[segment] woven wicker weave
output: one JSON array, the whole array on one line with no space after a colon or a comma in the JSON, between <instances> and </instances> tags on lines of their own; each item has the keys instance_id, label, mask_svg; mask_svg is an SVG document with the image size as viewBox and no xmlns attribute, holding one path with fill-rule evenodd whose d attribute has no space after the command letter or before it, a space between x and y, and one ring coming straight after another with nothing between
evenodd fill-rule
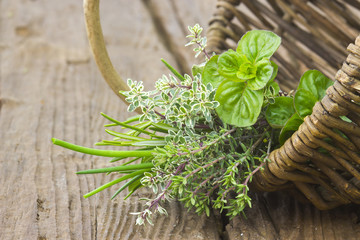
<instances>
[{"instance_id":1,"label":"woven wicker weave","mask_svg":"<svg viewBox=\"0 0 360 240\"><path fill-rule=\"evenodd\" d=\"M274 151L270 154L271 162L266 165L265 170L258 173L254 176L252 188L262 191L274 191L282 189L295 187L301 192L319 209L328 209L351 202L360 204L360 76L360 35L354 44L350 44L348 48L349 54L346 61L336 75L336 83L327 90L327 94L322 101L315 105L312 115L307 117L299 129L281 148ZM360 6L359 1L326 1L318 0L308 1L292 0L244 1L219 0L217 4L217 10L210 24L207 35L209 44L212 50L218 53L229 48L233 48L244 33L253 28L272 30L282 37L282 48L274 57L276 63L280 65L278 79L282 86L294 89L302 73L308 68L320 69L331 78L341 66L341 62L346 58L346 47L356 36L360 30L360 20L356 14ZM342 120L340 116L345 116L351 119L351 123ZM318 149L327 150L326 154Z\"/></svg>"},{"instance_id":2,"label":"woven wicker weave","mask_svg":"<svg viewBox=\"0 0 360 240\"><path fill-rule=\"evenodd\" d=\"M234 48L238 41L245 32L252 29L267 29L273 31L282 37L282 44L278 52L274 55L273 59L279 66L278 80L281 84L283 90L288 91L296 88L299 79L306 69L318 69L331 79L341 66L341 62L346 58L346 46L354 40L360 31L360 2L356 0L285 0L218 0L217 8L207 31L208 43L212 51L219 53L230 48Z\"/></svg>"}]
</instances>

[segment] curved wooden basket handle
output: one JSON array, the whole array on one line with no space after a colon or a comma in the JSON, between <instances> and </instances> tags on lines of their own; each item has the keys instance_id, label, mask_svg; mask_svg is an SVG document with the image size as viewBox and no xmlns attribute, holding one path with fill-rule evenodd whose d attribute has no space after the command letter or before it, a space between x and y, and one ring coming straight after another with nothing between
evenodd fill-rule
<instances>
[{"instance_id":1,"label":"curved wooden basket handle","mask_svg":"<svg viewBox=\"0 0 360 240\"><path fill-rule=\"evenodd\" d=\"M83 3L84 12L86 27L87 35L94 58L99 69L103 77L107 83L115 93L118 96L122 99L122 101L128 104L124 96L119 93L119 91L128 91L129 89L125 81L121 77L115 69L109 57L105 44L102 30L100 21L99 6L99 0L84 0ZM140 109L137 109L137 113L141 113Z\"/></svg>"}]
</instances>

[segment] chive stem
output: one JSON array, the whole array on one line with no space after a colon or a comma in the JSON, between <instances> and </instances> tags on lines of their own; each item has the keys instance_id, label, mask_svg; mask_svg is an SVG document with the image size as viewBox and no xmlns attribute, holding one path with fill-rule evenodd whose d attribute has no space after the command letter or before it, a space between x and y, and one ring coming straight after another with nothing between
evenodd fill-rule
<instances>
[{"instance_id":1,"label":"chive stem","mask_svg":"<svg viewBox=\"0 0 360 240\"><path fill-rule=\"evenodd\" d=\"M145 157L152 156L153 151L144 150L124 151L104 150L99 149L89 148L77 145L64 141L54 138L52 138L52 142L56 145L75 151L83 153L88 154L99 156L110 157Z\"/></svg>"},{"instance_id":2,"label":"chive stem","mask_svg":"<svg viewBox=\"0 0 360 240\"><path fill-rule=\"evenodd\" d=\"M148 163L144 163L129 165L125 165L113 167L103 168L97 169L93 169L85 170L77 172L77 174L89 174L100 173L113 172L120 171L137 170L146 169L150 168L154 166L153 163L149 162Z\"/></svg>"},{"instance_id":3,"label":"chive stem","mask_svg":"<svg viewBox=\"0 0 360 240\"><path fill-rule=\"evenodd\" d=\"M87 198L103 190L127 179L132 178L138 175L141 175L146 172L151 171L151 168L147 168L149 169L143 169L132 173L124 176L120 178L114 180L101 186L98 188L84 195L84 198Z\"/></svg>"}]
</instances>

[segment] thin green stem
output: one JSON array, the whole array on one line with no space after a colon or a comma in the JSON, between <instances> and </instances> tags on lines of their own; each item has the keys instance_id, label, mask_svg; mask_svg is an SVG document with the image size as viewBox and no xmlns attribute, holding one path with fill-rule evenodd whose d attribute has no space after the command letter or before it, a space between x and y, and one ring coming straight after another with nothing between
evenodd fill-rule
<instances>
[{"instance_id":1,"label":"thin green stem","mask_svg":"<svg viewBox=\"0 0 360 240\"><path fill-rule=\"evenodd\" d=\"M53 143L56 145L75 151L92 155L108 157L146 157L151 156L155 152L153 151L142 150L128 151L123 151L103 150L84 147L66 142L55 138L52 138Z\"/></svg>"},{"instance_id":2,"label":"thin green stem","mask_svg":"<svg viewBox=\"0 0 360 240\"><path fill-rule=\"evenodd\" d=\"M146 172L151 171L151 168L147 168L149 169L143 169L132 173L124 176L120 178L114 180L108 183L103 185L96 189L84 195L84 198L87 198L101 191L118 183L123 181L134 177L140 175L144 174Z\"/></svg>"},{"instance_id":3,"label":"thin green stem","mask_svg":"<svg viewBox=\"0 0 360 240\"><path fill-rule=\"evenodd\" d=\"M182 81L183 81L187 80L178 72L169 64L163 59L160 60L165 64L165 65L178 79Z\"/></svg>"},{"instance_id":4,"label":"thin green stem","mask_svg":"<svg viewBox=\"0 0 360 240\"><path fill-rule=\"evenodd\" d=\"M208 144L198 149L190 151L191 152L181 152L176 155L180 155L179 156L190 154L194 154L204 150L210 146L215 144L221 140L223 138L232 133L236 131L236 128L234 128L228 131L219 138Z\"/></svg>"},{"instance_id":5,"label":"thin green stem","mask_svg":"<svg viewBox=\"0 0 360 240\"><path fill-rule=\"evenodd\" d=\"M103 116L107 119L117 124L126 128L131 129L145 134L155 137L159 137L150 132L140 128L132 126L116 120L107 115L103 113L100 114Z\"/></svg>"},{"instance_id":6,"label":"thin green stem","mask_svg":"<svg viewBox=\"0 0 360 240\"><path fill-rule=\"evenodd\" d=\"M113 167L103 168L97 169L93 169L85 170L77 172L77 174L87 174L102 173L113 172L122 171L135 170L146 169L154 167L153 163L149 163L144 163L129 165L125 165Z\"/></svg>"},{"instance_id":7,"label":"thin green stem","mask_svg":"<svg viewBox=\"0 0 360 240\"><path fill-rule=\"evenodd\" d=\"M141 175L136 176L122 186L111 198L111 200L113 199L122 191L127 187L129 186L136 181L144 176L143 174Z\"/></svg>"}]
</instances>

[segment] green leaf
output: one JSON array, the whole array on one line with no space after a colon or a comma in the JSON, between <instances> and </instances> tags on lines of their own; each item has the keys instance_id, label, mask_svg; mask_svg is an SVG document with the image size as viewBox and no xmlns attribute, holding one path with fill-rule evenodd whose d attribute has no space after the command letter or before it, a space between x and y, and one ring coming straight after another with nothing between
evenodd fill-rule
<instances>
[{"instance_id":1,"label":"green leaf","mask_svg":"<svg viewBox=\"0 0 360 240\"><path fill-rule=\"evenodd\" d=\"M206 85L209 83L211 83L214 88L217 88L224 79L224 77L219 74L218 69L218 61L219 55L215 55L206 63L202 76L202 82Z\"/></svg>"},{"instance_id":2,"label":"green leaf","mask_svg":"<svg viewBox=\"0 0 360 240\"><path fill-rule=\"evenodd\" d=\"M298 89L296 93L294 99L294 103L296 111L298 114L302 119L311 114L312 112L312 110L315 104L318 100L311 92L305 89Z\"/></svg>"},{"instance_id":3,"label":"green leaf","mask_svg":"<svg viewBox=\"0 0 360 240\"><path fill-rule=\"evenodd\" d=\"M274 81L269 81L266 86L265 91L265 96L269 98L270 97L275 97L279 94L280 88L278 84Z\"/></svg>"},{"instance_id":4,"label":"green leaf","mask_svg":"<svg viewBox=\"0 0 360 240\"><path fill-rule=\"evenodd\" d=\"M219 102L220 106L216 110L218 114L222 121L228 124L234 125L238 127L244 127L253 125L256 122L259 115L260 114L263 101L263 91L259 90L251 90L248 88L246 83L236 82L229 80L225 80L218 88L215 96L215 100Z\"/></svg>"},{"instance_id":5,"label":"green leaf","mask_svg":"<svg viewBox=\"0 0 360 240\"><path fill-rule=\"evenodd\" d=\"M310 70L305 72L301 78L294 100L295 108L300 117L303 118L312 113L312 109L317 101L320 101L326 94L327 88L334 84L333 82L320 72L316 70Z\"/></svg>"},{"instance_id":6,"label":"green leaf","mask_svg":"<svg viewBox=\"0 0 360 240\"><path fill-rule=\"evenodd\" d=\"M317 70L310 70L306 72L305 72L301 78L300 81L299 85L297 89L304 89L309 91L319 100L321 100L326 94L326 89L335 83L329 79L319 71Z\"/></svg>"},{"instance_id":7,"label":"green leaf","mask_svg":"<svg viewBox=\"0 0 360 240\"><path fill-rule=\"evenodd\" d=\"M257 66L250 62L250 61L246 61L241 64L239 69L236 75L237 75L238 78L243 80L247 80L255 78L257 74Z\"/></svg>"},{"instance_id":8,"label":"green leaf","mask_svg":"<svg viewBox=\"0 0 360 240\"><path fill-rule=\"evenodd\" d=\"M274 33L269 31L261 30L253 30L246 33L241 39L238 44L237 50L236 51L240 54L245 54L248 59L253 62L257 62L264 58L270 58L278 48L281 42L281 38Z\"/></svg>"},{"instance_id":9,"label":"green leaf","mask_svg":"<svg viewBox=\"0 0 360 240\"><path fill-rule=\"evenodd\" d=\"M258 62L256 64L257 71L256 72L256 77L248 81L248 87L252 90L258 90L264 88L271 78L272 77L273 69L273 68L269 60L265 58Z\"/></svg>"},{"instance_id":10,"label":"green leaf","mask_svg":"<svg viewBox=\"0 0 360 240\"><path fill-rule=\"evenodd\" d=\"M287 139L291 137L294 132L298 130L299 126L303 123L303 119L295 112L291 117L286 123L284 127L282 129L280 133L279 139L279 143L282 145L284 144Z\"/></svg>"},{"instance_id":11,"label":"green leaf","mask_svg":"<svg viewBox=\"0 0 360 240\"><path fill-rule=\"evenodd\" d=\"M278 66L275 62L271 61L270 60L271 65L273 68L272 76L271 77L269 81L269 82L274 81L277 75L278 71ZM279 89L280 91L280 88Z\"/></svg>"},{"instance_id":12,"label":"green leaf","mask_svg":"<svg viewBox=\"0 0 360 240\"><path fill-rule=\"evenodd\" d=\"M248 62L245 55L243 55L239 54L231 49L226 52L220 55L218 59L218 70L219 74L228 79L235 81L245 81L246 79L241 80L237 77L237 73L240 68L240 67L244 62Z\"/></svg>"},{"instance_id":13,"label":"green leaf","mask_svg":"<svg viewBox=\"0 0 360 240\"><path fill-rule=\"evenodd\" d=\"M205 63L201 63L203 64L195 65L195 63L192 67L192 73L193 77L194 77L199 74L202 75L205 67Z\"/></svg>"},{"instance_id":14,"label":"green leaf","mask_svg":"<svg viewBox=\"0 0 360 240\"><path fill-rule=\"evenodd\" d=\"M291 97L287 97L281 96L283 97L276 97L275 99L275 103L269 105L266 111L265 116L266 119L272 128L280 128L284 127L286 123L291 117L295 112L295 110L293 106L293 100Z\"/></svg>"}]
</instances>

